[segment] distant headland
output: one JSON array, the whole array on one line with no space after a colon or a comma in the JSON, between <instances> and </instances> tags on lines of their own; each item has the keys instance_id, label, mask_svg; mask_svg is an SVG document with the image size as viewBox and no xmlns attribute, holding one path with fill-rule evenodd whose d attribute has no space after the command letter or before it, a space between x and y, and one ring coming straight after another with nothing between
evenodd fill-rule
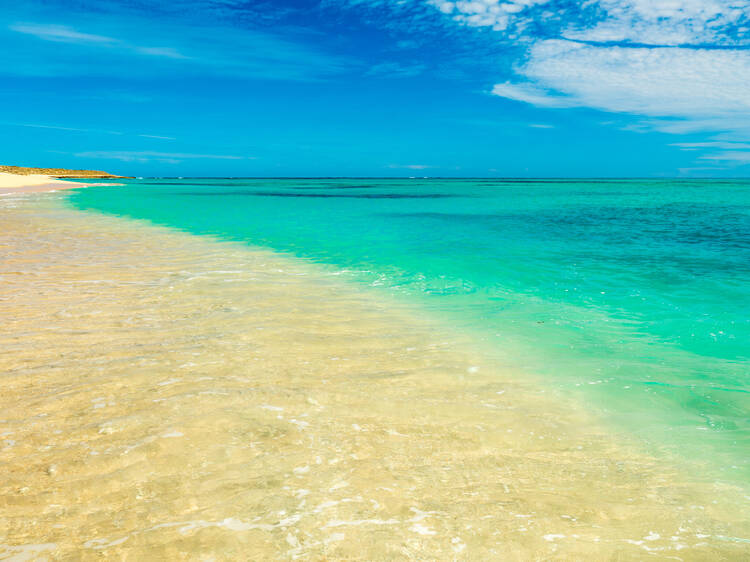
<instances>
[{"instance_id":1,"label":"distant headland","mask_svg":"<svg viewBox=\"0 0 750 562\"><path fill-rule=\"evenodd\" d=\"M125 178L129 176L121 176L98 170L80 170L56 168L42 168L14 166L0 165L0 173L5 173L19 175L43 175L55 178L82 179L98 179Z\"/></svg>"}]
</instances>

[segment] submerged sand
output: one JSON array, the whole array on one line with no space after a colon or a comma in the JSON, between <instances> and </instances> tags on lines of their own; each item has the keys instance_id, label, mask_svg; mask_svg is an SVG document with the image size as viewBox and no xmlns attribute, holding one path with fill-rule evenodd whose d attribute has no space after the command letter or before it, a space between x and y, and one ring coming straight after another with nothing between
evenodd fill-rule
<instances>
[{"instance_id":1,"label":"submerged sand","mask_svg":"<svg viewBox=\"0 0 750 562\"><path fill-rule=\"evenodd\" d=\"M668 462L643 452L625 436L613 434L579 406L492 362L473 343L408 306L345 284L331 272L275 254L131 221L63 208L61 194L0 198L0 283L0 374L0 557L159 559L547 560L738 559L750 555L747 492L693 479Z\"/></svg>"}]
</instances>

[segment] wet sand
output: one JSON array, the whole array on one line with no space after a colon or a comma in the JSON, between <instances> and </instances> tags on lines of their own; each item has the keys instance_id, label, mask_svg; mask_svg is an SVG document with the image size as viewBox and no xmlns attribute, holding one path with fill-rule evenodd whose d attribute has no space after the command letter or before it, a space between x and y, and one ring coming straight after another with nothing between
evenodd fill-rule
<instances>
[{"instance_id":1,"label":"wet sand","mask_svg":"<svg viewBox=\"0 0 750 562\"><path fill-rule=\"evenodd\" d=\"M0 328L0 559L150 559L547 560L616 559L738 560L750 555L749 501L744 490L697 481L671 463L649 455L623 435L614 435L580 405L545 390L536 380L493 363L469 340L407 305L347 284L327 270L264 251L126 220L63 208L61 194L1 197Z\"/></svg>"}]
</instances>

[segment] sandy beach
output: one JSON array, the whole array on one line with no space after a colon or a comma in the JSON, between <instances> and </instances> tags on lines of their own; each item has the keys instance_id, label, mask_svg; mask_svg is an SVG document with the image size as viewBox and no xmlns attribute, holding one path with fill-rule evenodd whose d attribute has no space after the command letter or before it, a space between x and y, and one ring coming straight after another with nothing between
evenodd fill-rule
<instances>
[{"instance_id":1,"label":"sandy beach","mask_svg":"<svg viewBox=\"0 0 750 562\"><path fill-rule=\"evenodd\" d=\"M50 176L34 174L35 175L23 175L0 172L0 195L19 193L27 193L46 192L63 190L77 188L84 186L80 183L56 179Z\"/></svg>"},{"instance_id":2,"label":"sandy beach","mask_svg":"<svg viewBox=\"0 0 750 562\"><path fill-rule=\"evenodd\" d=\"M4 372L4 391L0 397L0 459L5 477L0 483L0 556L94 559L98 557L256 559L289 558L394 560L399 559L635 559L647 555L700 559L740 556L745 546L726 537L742 536L743 511L732 504L738 490L696 482L667 463L644 453L576 405L494 363L468 339L396 302L352 287L317 268L267 251L177 232L143 223L65 208L62 194L2 198L3 284L0 371Z\"/></svg>"},{"instance_id":3,"label":"sandy beach","mask_svg":"<svg viewBox=\"0 0 750 562\"><path fill-rule=\"evenodd\" d=\"M64 180L44 174L20 174L0 172L0 196L5 195L21 193L34 193L53 192L98 185L122 185L112 183L104 184L92 182L84 183Z\"/></svg>"}]
</instances>

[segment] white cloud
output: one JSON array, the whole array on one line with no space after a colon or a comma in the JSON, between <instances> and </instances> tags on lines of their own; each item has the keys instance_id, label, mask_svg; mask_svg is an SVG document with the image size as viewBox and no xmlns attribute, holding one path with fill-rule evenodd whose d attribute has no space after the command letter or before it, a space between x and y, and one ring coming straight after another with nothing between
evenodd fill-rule
<instances>
[{"instance_id":1,"label":"white cloud","mask_svg":"<svg viewBox=\"0 0 750 562\"><path fill-rule=\"evenodd\" d=\"M622 111L647 115L676 117L693 116L742 115L750 111L750 51L668 48L596 47L564 41L551 40L537 43L531 50L531 58L523 70L526 76L547 86L569 94L585 105L613 111Z\"/></svg>"},{"instance_id":2,"label":"white cloud","mask_svg":"<svg viewBox=\"0 0 750 562\"><path fill-rule=\"evenodd\" d=\"M518 77L495 85L492 91L495 95L547 108L589 107L605 111L633 114L650 118L638 124L641 129L677 133L708 131L733 131L743 134L750 131L750 51L746 50L750 25L750 0L588 0L572 3L549 0L473 0L465 1L429 0L433 5L453 20L469 26L491 28L502 32L498 39L517 38L529 46L526 60L516 69ZM539 29L546 30L541 35L563 37L559 39L539 38Z\"/></svg>"},{"instance_id":3,"label":"white cloud","mask_svg":"<svg viewBox=\"0 0 750 562\"><path fill-rule=\"evenodd\" d=\"M528 126L532 128L543 129L551 129L555 128L554 125L546 124L541 124L533 123Z\"/></svg>"},{"instance_id":4,"label":"white cloud","mask_svg":"<svg viewBox=\"0 0 750 562\"><path fill-rule=\"evenodd\" d=\"M547 4L551 0L461 0L457 1L437 0L430 0L442 13L452 16L455 21L474 27L490 27L497 31L503 31L509 28L515 20L522 19L523 13L533 6Z\"/></svg>"},{"instance_id":5,"label":"white cloud","mask_svg":"<svg viewBox=\"0 0 750 562\"><path fill-rule=\"evenodd\" d=\"M605 17L591 28L571 28L564 34L566 38L600 42L627 41L643 44L666 45L702 44L721 42L726 45L735 42L731 34L726 31L733 29L750 16L750 6L746 0L598 0L594 4Z\"/></svg>"},{"instance_id":6,"label":"white cloud","mask_svg":"<svg viewBox=\"0 0 750 562\"><path fill-rule=\"evenodd\" d=\"M427 0L436 8L456 21L473 27L489 27L498 31L506 31L516 27L522 30L532 21L543 24L553 20L561 22L563 38L596 42L627 42L658 45L712 44L718 42L726 45L739 43L737 35L750 18L750 4L745 0L589 0L568 4L551 0Z\"/></svg>"},{"instance_id":7,"label":"white cloud","mask_svg":"<svg viewBox=\"0 0 750 562\"><path fill-rule=\"evenodd\" d=\"M518 83L508 82L494 86L493 94L546 107L567 107L584 106L611 112L620 112L658 118L648 123L653 127L668 132L695 130L724 130L750 123L750 51L731 49L647 48L593 46L565 40L544 40L532 45L527 62L517 71L526 81Z\"/></svg>"}]
</instances>

